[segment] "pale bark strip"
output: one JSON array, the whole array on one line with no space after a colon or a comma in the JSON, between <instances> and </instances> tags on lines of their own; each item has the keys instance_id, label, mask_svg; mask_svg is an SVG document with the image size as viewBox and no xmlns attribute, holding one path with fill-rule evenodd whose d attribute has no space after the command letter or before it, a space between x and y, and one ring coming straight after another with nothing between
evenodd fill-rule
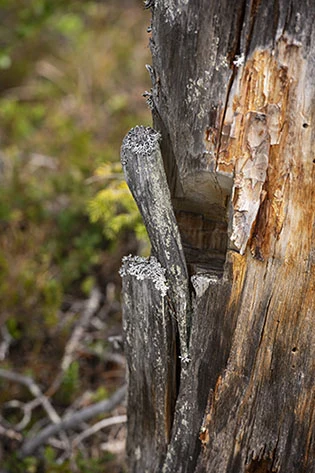
<instances>
[{"instance_id":1,"label":"pale bark strip","mask_svg":"<svg viewBox=\"0 0 315 473\"><path fill-rule=\"evenodd\" d=\"M60 370L53 382L45 394L50 397L57 391L61 384L65 373L70 366L75 356L76 351L92 318L95 314L100 305L101 298L102 294L99 288L94 287L91 292L89 297L85 303L85 307L82 314L75 327L65 348Z\"/></svg>"},{"instance_id":2,"label":"pale bark strip","mask_svg":"<svg viewBox=\"0 0 315 473\"><path fill-rule=\"evenodd\" d=\"M121 151L121 158L127 182L142 215L152 246L152 251L166 271L167 278L169 282L169 294L178 324L181 349L181 356L183 360L188 360L189 329L191 314L191 309L187 267L179 232L172 205L170 192L168 186L159 145L160 134L149 127L136 127L129 132L124 139Z\"/></svg>"}]
</instances>

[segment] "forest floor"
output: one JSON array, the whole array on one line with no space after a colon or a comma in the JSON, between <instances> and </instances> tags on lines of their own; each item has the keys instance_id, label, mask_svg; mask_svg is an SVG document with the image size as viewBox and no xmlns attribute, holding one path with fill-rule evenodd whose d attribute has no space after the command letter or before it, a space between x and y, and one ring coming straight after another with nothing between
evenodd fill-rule
<instances>
[{"instance_id":1,"label":"forest floor","mask_svg":"<svg viewBox=\"0 0 315 473\"><path fill-rule=\"evenodd\" d=\"M150 20L141 0L97 2L33 0L23 7L7 0L0 5L2 49L0 53L0 393L0 473L100 472L122 473L125 469L126 408L125 393L126 376L122 340L119 268L122 256L129 254L148 254L148 245L142 221L124 180L119 158L119 151L123 137L132 126L150 123L150 112L142 95L151 84L145 65L150 59L147 28Z\"/></svg>"}]
</instances>

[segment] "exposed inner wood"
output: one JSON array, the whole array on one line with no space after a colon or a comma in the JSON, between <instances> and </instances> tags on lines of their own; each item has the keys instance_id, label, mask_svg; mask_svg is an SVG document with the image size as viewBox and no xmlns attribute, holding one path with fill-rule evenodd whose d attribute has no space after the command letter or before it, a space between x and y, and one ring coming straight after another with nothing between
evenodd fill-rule
<instances>
[{"instance_id":1,"label":"exposed inner wood","mask_svg":"<svg viewBox=\"0 0 315 473\"><path fill-rule=\"evenodd\" d=\"M184 211L177 211L176 216L181 234L184 251L189 270L191 275L211 272L217 273L219 277L222 274L226 256L228 238L227 235L227 221L220 221L208 218L203 214Z\"/></svg>"},{"instance_id":2,"label":"exposed inner wood","mask_svg":"<svg viewBox=\"0 0 315 473\"><path fill-rule=\"evenodd\" d=\"M315 242L314 89L314 55L315 39L309 19L315 16L315 3L292 0L238 2L202 0L161 0L154 4L152 48L154 72L153 93L155 125L162 135L162 152L173 204L194 291L189 350L189 362L181 372L171 430L162 464L153 466L150 471L168 473L310 473L315 471L315 395L314 386ZM155 449L153 436L152 446L143 460L148 467ZM134 287L142 304L143 291ZM138 443L135 431L129 445ZM140 421L147 412L137 412ZM155 379L151 399L155 399Z\"/></svg>"},{"instance_id":3,"label":"exposed inner wood","mask_svg":"<svg viewBox=\"0 0 315 473\"><path fill-rule=\"evenodd\" d=\"M226 258L226 252L229 246L228 229L228 213L230 202L233 182L232 178L222 173L208 172L199 172L198 174L189 176L185 181L185 197L173 199L175 214L181 235L184 251L190 274L211 273L222 275Z\"/></svg>"},{"instance_id":4,"label":"exposed inner wood","mask_svg":"<svg viewBox=\"0 0 315 473\"><path fill-rule=\"evenodd\" d=\"M234 249L244 255L248 242L255 259L263 260L270 254L271 236L278 238L282 230L285 213L283 196L289 173L289 166L284 150L288 140L288 115L295 93L296 74L298 67L301 72L304 67L298 48L282 38L277 44L277 54L271 56L268 50L257 50L244 66L240 65L227 96L227 105L216 111L215 125L205 129L204 142L207 159L203 156L197 170L181 176L181 197L174 196L173 203L183 242L186 258L192 274L215 271L222 273L227 249ZM299 116L301 131L308 129L308 123ZM219 123L224 108L224 123ZM280 172L282 179L278 178Z\"/></svg>"}]
</instances>

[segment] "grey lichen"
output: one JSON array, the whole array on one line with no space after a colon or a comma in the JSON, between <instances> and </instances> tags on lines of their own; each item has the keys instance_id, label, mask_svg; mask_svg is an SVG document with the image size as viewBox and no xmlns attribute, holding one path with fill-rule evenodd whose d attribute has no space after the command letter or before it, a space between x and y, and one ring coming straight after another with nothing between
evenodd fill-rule
<instances>
[{"instance_id":1,"label":"grey lichen","mask_svg":"<svg viewBox=\"0 0 315 473\"><path fill-rule=\"evenodd\" d=\"M172 24L180 17L183 12L184 8L188 6L189 0L160 0L159 5L160 8L164 10L165 20L168 23Z\"/></svg>"},{"instance_id":2,"label":"grey lichen","mask_svg":"<svg viewBox=\"0 0 315 473\"><path fill-rule=\"evenodd\" d=\"M168 289L168 284L165 275L166 270L161 265L154 256L149 257L151 258L146 258L138 256L134 256L129 255L122 258L122 266L119 272L120 276L123 277L128 275L133 276L140 281L147 279L152 281L155 287L160 293L162 297L166 296Z\"/></svg>"},{"instance_id":3,"label":"grey lichen","mask_svg":"<svg viewBox=\"0 0 315 473\"><path fill-rule=\"evenodd\" d=\"M154 105L153 95L152 92L145 91L142 95L146 100L146 102L151 111L154 110L155 106Z\"/></svg>"},{"instance_id":4,"label":"grey lichen","mask_svg":"<svg viewBox=\"0 0 315 473\"><path fill-rule=\"evenodd\" d=\"M155 2L154 0L145 0L144 3L144 7L145 9L154 8Z\"/></svg>"},{"instance_id":5,"label":"grey lichen","mask_svg":"<svg viewBox=\"0 0 315 473\"><path fill-rule=\"evenodd\" d=\"M151 81L153 86L155 86L156 82L156 77L155 72L152 66L148 64L146 64L145 67L147 70L150 76Z\"/></svg>"},{"instance_id":6,"label":"grey lichen","mask_svg":"<svg viewBox=\"0 0 315 473\"><path fill-rule=\"evenodd\" d=\"M159 143L161 134L149 127L137 126L130 131L123 140L121 151L121 159L127 183L142 215L151 242L152 254L157 256L160 263L165 268L165 272L169 285L169 293L174 309L175 317L178 324L181 348L181 357L188 359L188 345L191 314L191 303L187 268L181 240L172 204L171 196L164 167ZM136 260L134 265L129 269L129 273L140 277L148 277L154 281L157 288L166 294L166 288L160 277L154 280L154 271L146 267L145 260ZM136 266L141 262L140 269ZM156 270L160 273L154 264Z\"/></svg>"},{"instance_id":7,"label":"grey lichen","mask_svg":"<svg viewBox=\"0 0 315 473\"><path fill-rule=\"evenodd\" d=\"M159 142L161 137L159 133L150 127L138 126L132 128L125 137L121 149L121 160L123 165L127 165L128 154L130 152L138 156L144 156L148 158L154 153L155 149L159 146Z\"/></svg>"}]
</instances>

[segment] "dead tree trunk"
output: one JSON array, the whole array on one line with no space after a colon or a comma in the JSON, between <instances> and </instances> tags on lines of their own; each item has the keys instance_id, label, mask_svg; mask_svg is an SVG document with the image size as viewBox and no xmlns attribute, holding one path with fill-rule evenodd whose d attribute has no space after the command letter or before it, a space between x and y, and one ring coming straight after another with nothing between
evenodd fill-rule
<instances>
[{"instance_id":1,"label":"dead tree trunk","mask_svg":"<svg viewBox=\"0 0 315 473\"><path fill-rule=\"evenodd\" d=\"M128 413L129 429L127 446L131 473L314 473L315 469L315 156L314 148L315 100L315 0L157 0L145 2L152 10L152 37L150 41L153 61L150 71L153 84L150 97L155 131L139 127L126 137L122 149L122 157L130 187L142 213L151 239L154 257L150 260L128 259L123 266L124 328L129 377ZM165 170L161 166L159 139Z\"/></svg>"}]
</instances>

